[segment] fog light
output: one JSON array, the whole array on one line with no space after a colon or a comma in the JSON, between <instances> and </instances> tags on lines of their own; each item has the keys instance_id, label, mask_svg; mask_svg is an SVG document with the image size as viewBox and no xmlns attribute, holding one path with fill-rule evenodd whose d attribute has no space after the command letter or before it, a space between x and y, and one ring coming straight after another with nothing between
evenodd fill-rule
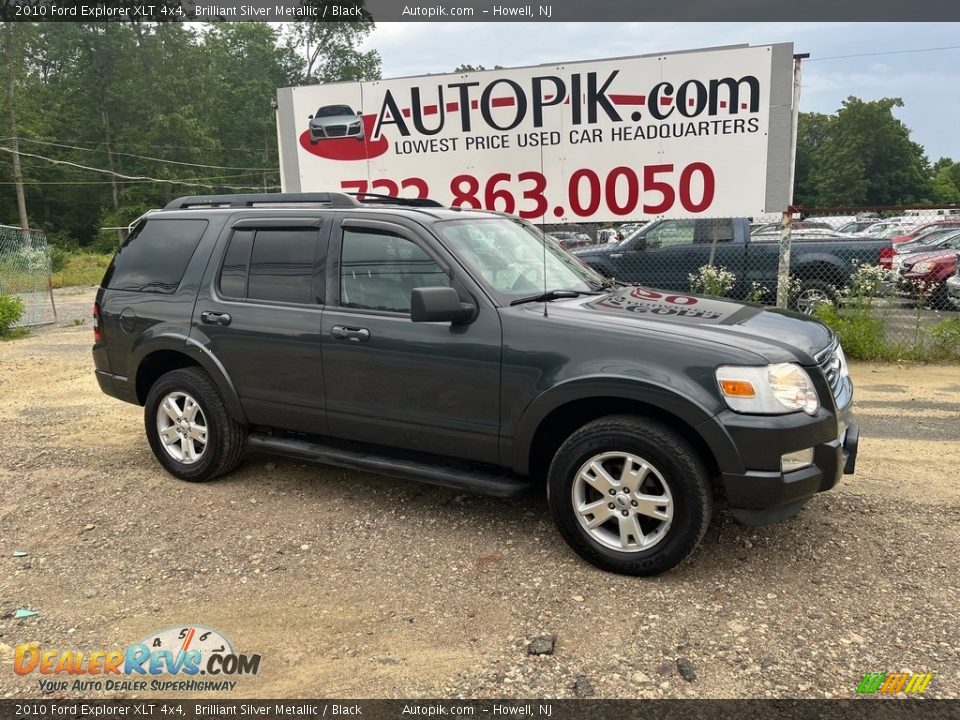
<instances>
[{"instance_id":1,"label":"fog light","mask_svg":"<svg viewBox=\"0 0 960 720\"><path fill-rule=\"evenodd\" d=\"M810 448L785 454L781 458L781 471L786 473L800 469L813 464L814 448Z\"/></svg>"}]
</instances>

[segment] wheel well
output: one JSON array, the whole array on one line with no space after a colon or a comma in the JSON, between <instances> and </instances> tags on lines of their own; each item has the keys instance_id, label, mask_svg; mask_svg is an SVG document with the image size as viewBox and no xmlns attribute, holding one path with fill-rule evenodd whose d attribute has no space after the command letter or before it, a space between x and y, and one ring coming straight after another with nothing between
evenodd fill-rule
<instances>
[{"instance_id":1,"label":"wheel well","mask_svg":"<svg viewBox=\"0 0 960 720\"><path fill-rule=\"evenodd\" d=\"M184 354L173 350L161 350L150 354L142 360L137 370L136 381L136 392L139 403L143 405L152 385L164 374L172 370L190 367L201 367L198 363Z\"/></svg>"},{"instance_id":2,"label":"wheel well","mask_svg":"<svg viewBox=\"0 0 960 720\"><path fill-rule=\"evenodd\" d=\"M840 268L827 262L819 261L806 263L798 267L794 273L797 278L801 280L819 280L839 288L843 287L846 283L843 272Z\"/></svg>"},{"instance_id":3,"label":"wheel well","mask_svg":"<svg viewBox=\"0 0 960 720\"><path fill-rule=\"evenodd\" d=\"M614 397L598 397L581 399L567 403L553 410L540 423L534 435L530 450L530 477L545 479L551 460L562 443L575 431L584 425L601 417L618 414L639 415L656 420L672 428L693 446L706 465L711 477L719 476L719 466L713 454L704 440L683 420L655 406L638 401Z\"/></svg>"}]
</instances>

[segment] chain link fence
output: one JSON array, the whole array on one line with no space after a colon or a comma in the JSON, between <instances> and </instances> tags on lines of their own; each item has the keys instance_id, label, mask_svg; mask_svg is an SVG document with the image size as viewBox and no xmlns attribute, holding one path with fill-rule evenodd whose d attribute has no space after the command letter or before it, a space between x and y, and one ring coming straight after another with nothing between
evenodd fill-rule
<instances>
[{"instance_id":1,"label":"chain link fence","mask_svg":"<svg viewBox=\"0 0 960 720\"><path fill-rule=\"evenodd\" d=\"M24 304L24 313L14 326L32 326L56 323L56 312L50 283L51 261L46 236L42 232L0 225L0 295L10 295L20 298Z\"/></svg>"},{"instance_id":2,"label":"chain link fence","mask_svg":"<svg viewBox=\"0 0 960 720\"><path fill-rule=\"evenodd\" d=\"M679 297L687 293L726 297L772 305L777 304L778 282L783 278L786 290L780 303L803 313L812 314L838 329L857 312L862 321L853 329L860 332L870 323L874 346L856 354L868 359L887 359L899 354L907 358L928 359L930 348L952 343L960 356L960 280L956 277L960 250L960 208L830 208L799 211L791 216L786 274L780 257L784 236L783 215L749 218L710 218L640 221L622 226L548 226L545 231L554 236L578 258L607 277L675 293ZM947 358L953 351L937 352Z\"/></svg>"}]
</instances>

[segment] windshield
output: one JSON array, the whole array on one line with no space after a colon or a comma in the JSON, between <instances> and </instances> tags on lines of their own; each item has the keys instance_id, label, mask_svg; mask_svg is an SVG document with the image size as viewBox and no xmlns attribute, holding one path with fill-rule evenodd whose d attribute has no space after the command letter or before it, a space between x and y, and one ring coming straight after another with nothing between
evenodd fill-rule
<instances>
[{"instance_id":1,"label":"windshield","mask_svg":"<svg viewBox=\"0 0 960 720\"><path fill-rule=\"evenodd\" d=\"M603 278L574 258L552 241L543 239L542 233L534 227L504 218L445 221L437 224L445 245L471 269L472 273L493 291L500 303L507 304L512 300L548 291L561 289L587 292L595 290L603 282Z\"/></svg>"},{"instance_id":2,"label":"windshield","mask_svg":"<svg viewBox=\"0 0 960 720\"><path fill-rule=\"evenodd\" d=\"M354 115L353 111L350 107L343 105L334 105L322 107L317 111L315 116L319 118L328 117L334 117L348 115Z\"/></svg>"}]
</instances>

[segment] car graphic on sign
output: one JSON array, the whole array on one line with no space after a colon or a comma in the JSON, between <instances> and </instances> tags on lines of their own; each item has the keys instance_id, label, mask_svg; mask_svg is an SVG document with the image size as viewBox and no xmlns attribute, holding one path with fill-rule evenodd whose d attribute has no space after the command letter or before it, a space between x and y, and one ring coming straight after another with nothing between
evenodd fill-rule
<instances>
[{"instance_id":1,"label":"car graphic on sign","mask_svg":"<svg viewBox=\"0 0 960 720\"><path fill-rule=\"evenodd\" d=\"M321 140L351 137L363 142L364 138L363 122L360 112L355 112L349 105L327 105L319 108L315 114L309 117L309 142L314 145Z\"/></svg>"}]
</instances>

